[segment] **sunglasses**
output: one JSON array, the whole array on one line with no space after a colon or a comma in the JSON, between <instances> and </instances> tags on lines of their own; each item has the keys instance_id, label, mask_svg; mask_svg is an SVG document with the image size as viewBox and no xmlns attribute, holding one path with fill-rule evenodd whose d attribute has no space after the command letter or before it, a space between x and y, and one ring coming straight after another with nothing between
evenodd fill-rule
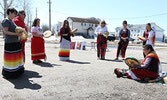
<instances>
[{"instance_id":1,"label":"sunglasses","mask_svg":"<svg viewBox=\"0 0 167 100\"><path fill-rule=\"evenodd\" d=\"M26 16L26 14L24 12L22 15Z\"/></svg>"}]
</instances>

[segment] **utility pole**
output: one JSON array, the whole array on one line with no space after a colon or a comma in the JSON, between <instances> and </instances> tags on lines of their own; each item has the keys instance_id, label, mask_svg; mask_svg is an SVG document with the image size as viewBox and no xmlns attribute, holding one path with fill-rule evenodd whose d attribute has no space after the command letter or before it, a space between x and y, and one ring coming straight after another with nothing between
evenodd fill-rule
<instances>
[{"instance_id":1,"label":"utility pole","mask_svg":"<svg viewBox=\"0 0 167 100\"><path fill-rule=\"evenodd\" d=\"M30 13L30 30L32 26L32 15Z\"/></svg>"},{"instance_id":2,"label":"utility pole","mask_svg":"<svg viewBox=\"0 0 167 100\"><path fill-rule=\"evenodd\" d=\"M51 0L49 0L48 4L49 2L49 29L51 32Z\"/></svg>"},{"instance_id":3,"label":"utility pole","mask_svg":"<svg viewBox=\"0 0 167 100\"><path fill-rule=\"evenodd\" d=\"M37 17L37 7L36 9L36 19Z\"/></svg>"}]
</instances>

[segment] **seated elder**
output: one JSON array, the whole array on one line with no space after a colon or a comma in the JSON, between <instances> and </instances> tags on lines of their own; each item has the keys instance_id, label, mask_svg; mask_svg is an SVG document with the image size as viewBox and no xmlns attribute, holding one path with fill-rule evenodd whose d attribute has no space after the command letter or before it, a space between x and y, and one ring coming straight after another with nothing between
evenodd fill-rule
<instances>
[{"instance_id":1,"label":"seated elder","mask_svg":"<svg viewBox=\"0 0 167 100\"><path fill-rule=\"evenodd\" d=\"M126 76L131 79L138 80L154 79L156 79L159 75L159 66L160 62L159 58L155 52L153 48L150 44L145 45L143 47L143 51L146 56L144 60L141 63L141 65L137 65L133 64L132 65L133 68L128 70L116 68L114 71L114 73L118 76L116 77L121 77Z\"/></svg>"}]
</instances>

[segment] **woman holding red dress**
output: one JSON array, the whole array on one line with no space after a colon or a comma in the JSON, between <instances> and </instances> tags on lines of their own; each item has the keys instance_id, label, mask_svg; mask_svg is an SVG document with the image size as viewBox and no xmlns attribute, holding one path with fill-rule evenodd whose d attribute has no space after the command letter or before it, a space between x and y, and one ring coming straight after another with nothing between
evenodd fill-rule
<instances>
[{"instance_id":1,"label":"woman holding red dress","mask_svg":"<svg viewBox=\"0 0 167 100\"><path fill-rule=\"evenodd\" d=\"M106 23L103 19L103 21L101 21L99 26L96 28L95 32L97 35L97 55L98 59L104 60L105 59L105 55L107 46L107 39L105 35L104 37L104 33L107 32L108 32L108 28L106 27Z\"/></svg>"}]
</instances>

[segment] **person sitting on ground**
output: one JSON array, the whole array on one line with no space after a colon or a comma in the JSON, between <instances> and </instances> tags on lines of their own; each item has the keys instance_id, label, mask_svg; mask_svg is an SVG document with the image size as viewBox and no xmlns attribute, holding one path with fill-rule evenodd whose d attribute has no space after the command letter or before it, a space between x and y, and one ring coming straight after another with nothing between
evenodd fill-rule
<instances>
[{"instance_id":1,"label":"person sitting on ground","mask_svg":"<svg viewBox=\"0 0 167 100\"><path fill-rule=\"evenodd\" d=\"M144 60L141 63L141 65L136 65L132 63L132 67L134 68L128 70L126 69L122 69L116 68L114 71L114 72L117 76L118 77L122 77L124 76L131 79L137 80L141 80L143 81L147 79L147 80L150 79L150 80L155 79L159 76L159 66L160 62L159 58L155 52L152 46L153 45L147 44L143 46L143 51L146 56Z\"/></svg>"}]
</instances>

